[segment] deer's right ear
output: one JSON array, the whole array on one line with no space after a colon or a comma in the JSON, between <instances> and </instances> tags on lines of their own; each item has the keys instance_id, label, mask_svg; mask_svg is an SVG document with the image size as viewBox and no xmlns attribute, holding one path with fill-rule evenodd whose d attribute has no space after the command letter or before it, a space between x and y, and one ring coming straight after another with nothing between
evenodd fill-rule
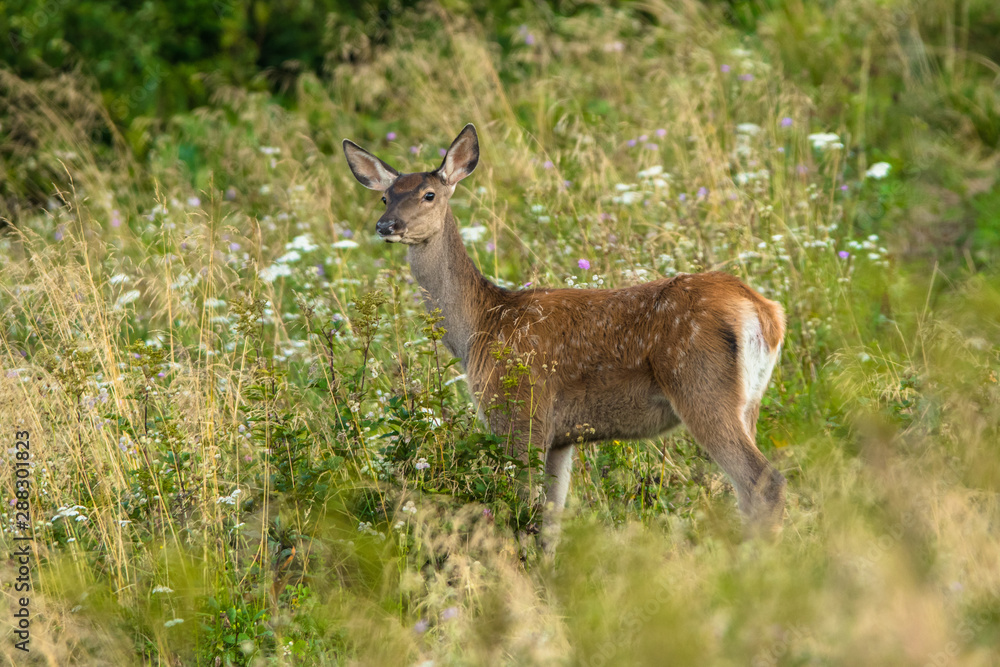
<instances>
[{"instance_id":1,"label":"deer's right ear","mask_svg":"<svg viewBox=\"0 0 1000 667\"><path fill-rule=\"evenodd\" d=\"M351 171L360 183L370 189L381 191L387 190L400 174L386 163L349 140L345 139L343 143L344 152Z\"/></svg>"}]
</instances>

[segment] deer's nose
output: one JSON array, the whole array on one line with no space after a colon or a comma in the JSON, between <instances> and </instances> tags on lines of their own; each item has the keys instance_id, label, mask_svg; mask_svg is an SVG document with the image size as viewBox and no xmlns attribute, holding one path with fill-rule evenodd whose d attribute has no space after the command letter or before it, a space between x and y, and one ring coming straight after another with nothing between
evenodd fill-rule
<instances>
[{"instance_id":1,"label":"deer's nose","mask_svg":"<svg viewBox=\"0 0 1000 667\"><path fill-rule=\"evenodd\" d=\"M384 237L389 236L396 235L401 227L401 225L396 219L380 219L376 225L376 230L379 235Z\"/></svg>"}]
</instances>

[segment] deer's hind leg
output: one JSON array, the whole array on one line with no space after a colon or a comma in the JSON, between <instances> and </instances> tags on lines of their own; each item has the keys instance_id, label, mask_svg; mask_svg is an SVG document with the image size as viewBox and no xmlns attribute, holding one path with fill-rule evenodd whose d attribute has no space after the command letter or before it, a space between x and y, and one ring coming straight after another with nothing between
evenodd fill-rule
<instances>
[{"instance_id":1,"label":"deer's hind leg","mask_svg":"<svg viewBox=\"0 0 1000 667\"><path fill-rule=\"evenodd\" d=\"M756 531L768 532L780 526L783 514L785 479L769 462L755 445L756 419L759 409L760 396L746 396L738 352L709 347L699 350L689 348L683 360L657 366L655 372L661 389L671 402L676 413L697 441L728 476L735 489L740 511L749 527Z\"/></svg>"}]
</instances>

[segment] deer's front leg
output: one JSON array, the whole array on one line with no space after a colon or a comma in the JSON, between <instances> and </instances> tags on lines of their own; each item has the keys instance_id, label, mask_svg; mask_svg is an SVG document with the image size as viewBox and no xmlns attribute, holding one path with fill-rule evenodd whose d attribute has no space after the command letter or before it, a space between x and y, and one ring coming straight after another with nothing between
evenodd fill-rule
<instances>
[{"instance_id":1,"label":"deer's front leg","mask_svg":"<svg viewBox=\"0 0 1000 667\"><path fill-rule=\"evenodd\" d=\"M505 440L508 454L516 457L526 464L525 474L517 481L517 492L521 500L533 508L533 514L541 517L541 544L548 551L553 547L558 533L558 515L564 504L569 481L569 467L572 457L571 446L553 450L554 429L551 400L535 388L529 392L522 386L516 394L517 400L508 400L487 409L487 418L491 431ZM527 534L534 532L533 525L522 526L518 534L522 555L526 554ZM544 469L534 466L536 461L544 461Z\"/></svg>"},{"instance_id":2,"label":"deer's front leg","mask_svg":"<svg viewBox=\"0 0 1000 667\"><path fill-rule=\"evenodd\" d=\"M565 505L570 483L574 446L570 444L559 447L550 446L547 452L545 462L545 493L542 529L540 539L542 547L548 557L552 557L560 536L561 515Z\"/></svg>"}]
</instances>

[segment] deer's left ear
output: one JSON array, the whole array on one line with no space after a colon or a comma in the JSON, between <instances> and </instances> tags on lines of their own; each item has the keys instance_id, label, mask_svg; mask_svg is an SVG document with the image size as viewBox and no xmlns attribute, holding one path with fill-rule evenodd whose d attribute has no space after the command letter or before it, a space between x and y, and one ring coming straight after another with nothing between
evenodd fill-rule
<instances>
[{"instance_id":1,"label":"deer's left ear","mask_svg":"<svg viewBox=\"0 0 1000 667\"><path fill-rule=\"evenodd\" d=\"M447 152L442 163L437 172L445 181L448 185L454 188L460 180L470 175L476 168L479 158L479 147L478 136L474 125L469 123L453 142Z\"/></svg>"}]
</instances>

